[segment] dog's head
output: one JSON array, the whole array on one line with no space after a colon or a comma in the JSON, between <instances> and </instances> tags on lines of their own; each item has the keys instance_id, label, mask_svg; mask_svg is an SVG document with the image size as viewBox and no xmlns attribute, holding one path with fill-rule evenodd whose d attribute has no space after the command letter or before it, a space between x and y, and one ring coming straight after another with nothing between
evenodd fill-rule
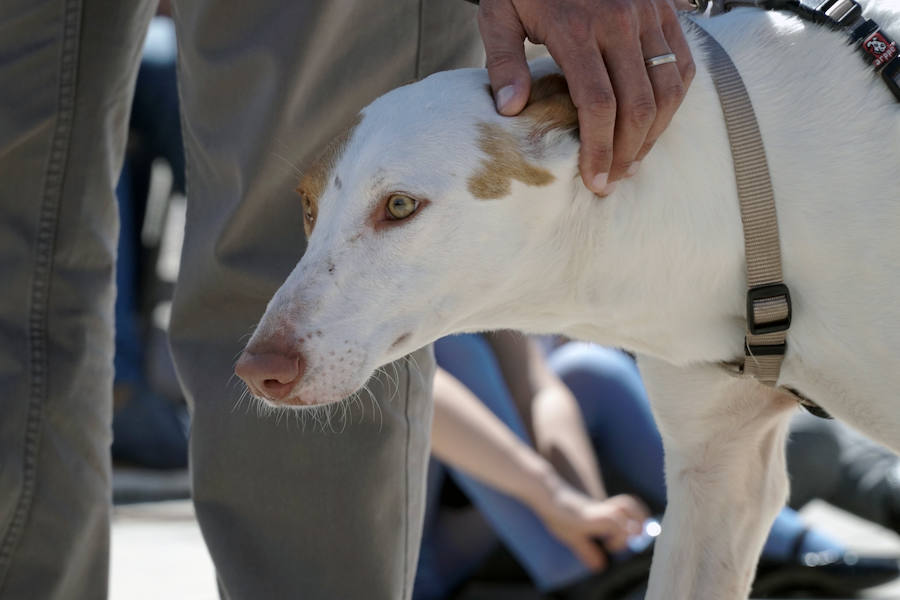
<instances>
[{"instance_id":1,"label":"dog's head","mask_svg":"<svg viewBox=\"0 0 900 600\"><path fill-rule=\"evenodd\" d=\"M513 265L540 251L543 232L564 203L547 202L547 196L564 194L576 184L577 118L564 82L549 62L536 69L531 102L521 116L509 118L496 115L485 70L447 71L390 92L367 107L304 175L298 188L308 242L305 255L274 296L235 369L257 397L283 405L314 405L337 401L359 389L375 369L449 333L505 326L504 311L520 292L509 276Z\"/></svg>"}]
</instances>

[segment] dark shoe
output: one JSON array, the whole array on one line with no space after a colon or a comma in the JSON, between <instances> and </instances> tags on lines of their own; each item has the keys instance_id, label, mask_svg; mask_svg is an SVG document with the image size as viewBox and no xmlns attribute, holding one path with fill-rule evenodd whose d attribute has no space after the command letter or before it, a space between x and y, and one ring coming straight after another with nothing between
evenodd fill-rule
<instances>
[{"instance_id":1,"label":"dark shoe","mask_svg":"<svg viewBox=\"0 0 900 600\"><path fill-rule=\"evenodd\" d=\"M646 584L649 574L652 555L652 550L619 562L611 563L607 569L599 573L593 574L575 583L550 593L546 596L555 600L616 600L625 597L638 587Z\"/></svg>"},{"instance_id":2,"label":"dark shoe","mask_svg":"<svg viewBox=\"0 0 900 600\"><path fill-rule=\"evenodd\" d=\"M641 533L629 537L626 550L616 553L605 552L611 560L606 570L589 576L562 589L554 591L547 597L568 600L632 600L644 598L656 539L661 532L660 520L650 517L644 522Z\"/></svg>"},{"instance_id":3,"label":"dark shoe","mask_svg":"<svg viewBox=\"0 0 900 600\"><path fill-rule=\"evenodd\" d=\"M897 558L859 556L850 552L823 551L803 553L794 561L780 562L761 560L750 596L759 597L787 596L801 592L833 597L839 596L843 597L852 596L858 591L889 582L900 576L900 565Z\"/></svg>"},{"instance_id":4,"label":"dark shoe","mask_svg":"<svg viewBox=\"0 0 900 600\"><path fill-rule=\"evenodd\" d=\"M596 573L547 595L548 598L563 600L616 600L636 598L642 598L648 578L653 554L655 538L659 535L659 522L651 518L645 524L645 534L636 536L630 540L631 551L610 555L611 561L604 571ZM648 524L655 528L651 535L646 533Z\"/></svg>"}]
</instances>

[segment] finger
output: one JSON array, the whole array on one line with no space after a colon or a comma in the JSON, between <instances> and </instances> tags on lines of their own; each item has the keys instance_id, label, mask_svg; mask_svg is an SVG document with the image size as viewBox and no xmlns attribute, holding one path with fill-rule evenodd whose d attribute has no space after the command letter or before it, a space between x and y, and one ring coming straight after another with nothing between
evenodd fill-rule
<instances>
[{"instance_id":1,"label":"finger","mask_svg":"<svg viewBox=\"0 0 900 600\"><path fill-rule=\"evenodd\" d=\"M696 67L686 38L676 12L671 6L665 5L658 8L659 17L663 34L672 52L676 54L678 67L682 77L683 85L686 91L692 81L696 72Z\"/></svg>"},{"instance_id":2,"label":"finger","mask_svg":"<svg viewBox=\"0 0 900 600\"><path fill-rule=\"evenodd\" d=\"M550 53L560 66L568 82L571 96L578 113L581 143L579 166L584 184L596 194L605 195L612 161L613 141L616 117L616 100L607 71L598 47L593 42L586 45L580 40L556 40L548 39L546 44Z\"/></svg>"},{"instance_id":3,"label":"finger","mask_svg":"<svg viewBox=\"0 0 900 600\"><path fill-rule=\"evenodd\" d=\"M602 512L594 516L589 524L589 529L594 536L602 540L604 545L608 550L617 551L625 548L629 534L628 528L629 516L615 503L605 502Z\"/></svg>"},{"instance_id":4,"label":"finger","mask_svg":"<svg viewBox=\"0 0 900 600\"><path fill-rule=\"evenodd\" d=\"M591 540L582 538L583 539L574 540L567 544L569 548L578 559L592 570L597 571L605 569L608 563L606 555L598 544Z\"/></svg>"},{"instance_id":5,"label":"finger","mask_svg":"<svg viewBox=\"0 0 900 600\"><path fill-rule=\"evenodd\" d=\"M639 499L631 495L623 494L611 497L608 501L610 502L623 512L628 519L642 522L650 516L649 510L645 504Z\"/></svg>"},{"instance_id":6,"label":"finger","mask_svg":"<svg viewBox=\"0 0 900 600\"><path fill-rule=\"evenodd\" d=\"M656 116L656 106L653 88L646 68L638 41L635 37L633 44L612 46L604 54L617 100L617 107L614 142L613 147L614 151L609 180L614 181L623 177L643 145Z\"/></svg>"},{"instance_id":7,"label":"finger","mask_svg":"<svg viewBox=\"0 0 900 600\"><path fill-rule=\"evenodd\" d=\"M622 513L610 517L605 525L605 533L602 537L605 546L608 550L616 552L626 548L628 538L633 534L628 528L629 520Z\"/></svg>"},{"instance_id":8,"label":"finger","mask_svg":"<svg viewBox=\"0 0 900 600\"><path fill-rule=\"evenodd\" d=\"M526 35L518 15L510 0L485 0L480 3L478 15L478 22L486 53L486 65L498 112L504 115L511 116L518 114L525 106L529 97L531 78L524 51L524 42Z\"/></svg>"},{"instance_id":9,"label":"finger","mask_svg":"<svg viewBox=\"0 0 900 600\"><path fill-rule=\"evenodd\" d=\"M677 18L664 20L662 29L666 40L655 39L646 41L645 51L650 56L658 55L649 51L647 47L669 47L676 56L678 62L649 68L652 83L657 104L657 116L647 135L644 145L636 156L636 161L642 160L647 154L670 122L681 103L695 73L695 68L691 54L682 30ZM679 82L674 81L677 72Z\"/></svg>"}]
</instances>

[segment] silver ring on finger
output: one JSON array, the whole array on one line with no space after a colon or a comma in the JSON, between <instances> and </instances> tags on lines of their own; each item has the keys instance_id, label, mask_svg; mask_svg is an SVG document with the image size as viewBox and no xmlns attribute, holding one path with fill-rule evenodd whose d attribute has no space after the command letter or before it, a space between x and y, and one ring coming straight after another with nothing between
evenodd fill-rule
<instances>
[{"instance_id":1,"label":"silver ring on finger","mask_svg":"<svg viewBox=\"0 0 900 600\"><path fill-rule=\"evenodd\" d=\"M649 68L671 63L677 62L677 56L673 53L669 53L645 59L645 65Z\"/></svg>"}]
</instances>

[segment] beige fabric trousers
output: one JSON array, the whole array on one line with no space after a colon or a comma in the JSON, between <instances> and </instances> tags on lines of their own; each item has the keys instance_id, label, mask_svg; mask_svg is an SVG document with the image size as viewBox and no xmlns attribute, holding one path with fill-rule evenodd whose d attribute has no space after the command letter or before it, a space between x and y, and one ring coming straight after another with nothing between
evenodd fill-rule
<instances>
[{"instance_id":1,"label":"beige fabric trousers","mask_svg":"<svg viewBox=\"0 0 900 600\"><path fill-rule=\"evenodd\" d=\"M188 175L188 212L185 247L172 317L172 342L179 374L194 411L191 449L196 511L226 598L392 599L409 597L418 549L431 410L427 385L432 364L428 350L416 355L422 378L404 362L396 365L396 380L373 383L380 410L367 401L327 425L261 418L253 411L233 408L241 389L230 379L233 361L269 297L303 253L301 213L293 191L298 168L370 99L395 86L438 69L482 64L473 8L461 0L256 0L252 1L184 0L175 7L180 46L179 71ZM81 0L2 0L0 8L0 330L0 600L105 598L108 569L113 271L117 229L113 189L121 163L127 117L141 45L154 2Z\"/></svg>"}]
</instances>

